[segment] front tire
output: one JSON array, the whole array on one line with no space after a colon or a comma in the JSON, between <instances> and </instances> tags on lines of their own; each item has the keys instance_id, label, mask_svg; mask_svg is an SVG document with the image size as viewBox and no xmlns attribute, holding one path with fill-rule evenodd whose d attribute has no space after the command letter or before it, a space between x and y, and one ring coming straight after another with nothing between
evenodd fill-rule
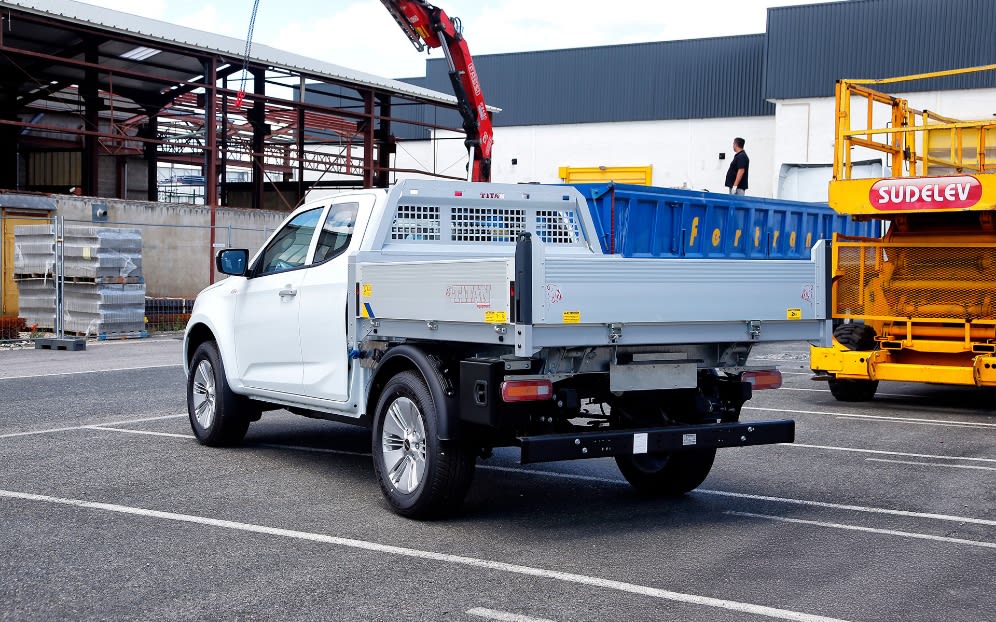
<instances>
[{"instance_id":1,"label":"front tire","mask_svg":"<svg viewBox=\"0 0 996 622\"><path fill-rule=\"evenodd\" d=\"M252 415L244 405L245 400L232 392L227 382L222 361L215 343L209 341L200 345L195 352L191 362L187 380L187 395L188 415L193 432L200 443L209 446L231 446L239 444L246 434Z\"/></svg>"},{"instance_id":2,"label":"front tire","mask_svg":"<svg viewBox=\"0 0 996 622\"><path fill-rule=\"evenodd\" d=\"M849 350L860 351L870 351L876 349L875 330L869 325L854 323L840 325L834 329L833 336L840 344ZM832 394L838 401L853 402L869 401L873 399L878 387L878 380L838 380L834 378L827 383Z\"/></svg>"},{"instance_id":3,"label":"front tire","mask_svg":"<svg viewBox=\"0 0 996 622\"><path fill-rule=\"evenodd\" d=\"M389 380L377 403L373 432L373 459L375 472L383 494L393 510L400 515L418 519L433 518L453 513L459 509L470 485L475 467L476 453L469 447L458 442L443 442L438 437L438 413L428 388L420 375L412 371L403 371Z\"/></svg>"}]
</instances>

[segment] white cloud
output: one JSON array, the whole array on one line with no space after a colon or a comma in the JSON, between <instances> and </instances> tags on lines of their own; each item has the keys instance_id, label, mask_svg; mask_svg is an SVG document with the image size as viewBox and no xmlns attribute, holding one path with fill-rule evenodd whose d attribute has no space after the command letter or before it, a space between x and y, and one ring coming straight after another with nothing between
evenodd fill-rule
<instances>
[{"instance_id":1,"label":"white cloud","mask_svg":"<svg viewBox=\"0 0 996 622\"><path fill-rule=\"evenodd\" d=\"M99 6L113 10L149 18L171 21L167 16L168 0L144 0L141 2L135 2L132 0L87 0L87 4Z\"/></svg>"},{"instance_id":2,"label":"white cloud","mask_svg":"<svg viewBox=\"0 0 996 622\"><path fill-rule=\"evenodd\" d=\"M684 3L655 0L614 0L608 5L602 0L438 0L440 6L452 17L461 17L470 50L476 55L694 38L764 32L768 7L824 2L829 0L713 0ZM260 0L254 41L338 65L386 77L406 77L424 75L424 56L419 56L379 1L371 0ZM248 27L252 3L244 0L90 0L92 4L244 39ZM431 55L436 58L442 57L437 49Z\"/></svg>"},{"instance_id":3,"label":"white cloud","mask_svg":"<svg viewBox=\"0 0 996 622\"><path fill-rule=\"evenodd\" d=\"M369 1L353 3L334 11L326 11L311 19L287 21L277 29L257 27L257 39L269 45L342 66L392 78L424 75L424 57L419 55L381 4Z\"/></svg>"}]
</instances>

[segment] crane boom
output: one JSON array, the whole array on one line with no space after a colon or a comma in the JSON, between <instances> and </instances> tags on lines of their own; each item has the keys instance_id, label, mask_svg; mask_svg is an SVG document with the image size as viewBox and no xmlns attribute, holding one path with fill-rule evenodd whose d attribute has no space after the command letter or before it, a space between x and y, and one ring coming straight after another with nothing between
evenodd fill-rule
<instances>
[{"instance_id":1,"label":"crane boom","mask_svg":"<svg viewBox=\"0 0 996 622\"><path fill-rule=\"evenodd\" d=\"M422 52L425 48L441 48L448 64L449 76L463 122L463 128L466 134L465 144L471 157L469 174L472 181L491 181L491 155L493 144L493 129L473 60L461 29L459 19L451 18L441 9L422 0L382 0L382 2L417 49Z\"/></svg>"}]
</instances>

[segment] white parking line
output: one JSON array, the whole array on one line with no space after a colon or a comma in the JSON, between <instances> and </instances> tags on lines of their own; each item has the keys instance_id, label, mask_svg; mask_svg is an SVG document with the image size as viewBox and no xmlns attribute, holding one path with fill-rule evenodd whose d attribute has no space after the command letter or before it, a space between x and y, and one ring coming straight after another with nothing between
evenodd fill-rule
<instances>
[{"instance_id":1,"label":"white parking line","mask_svg":"<svg viewBox=\"0 0 996 622\"><path fill-rule=\"evenodd\" d=\"M882 514L996 526L996 520L981 519L970 517L917 512L901 510L787 498L705 489L697 489L691 494L701 494L739 498L851 511ZM478 469L574 480L629 486L625 480L541 470L478 464ZM276 444L261 443L256 446L278 449L369 457L370 453L312 447ZM130 431L117 428L105 428L106 431L125 432ZM186 435L155 433L157 435L181 437L186 438Z\"/></svg>"},{"instance_id":2,"label":"white parking line","mask_svg":"<svg viewBox=\"0 0 996 622\"><path fill-rule=\"evenodd\" d=\"M296 451L318 453L338 454L342 455L363 456L371 456L372 454L368 452L360 452L303 446L266 443L256 443L251 446L278 449L287 449Z\"/></svg>"},{"instance_id":3,"label":"white parking line","mask_svg":"<svg viewBox=\"0 0 996 622\"><path fill-rule=\"evenodd\" d=\"M67 372L25 375L17 376L0 376L0 381L6 380L23 379L40 378L62 376L92 374L110 372L129 371L133 371L149 369L157 369L179 367L183 368L183 364L175 363L173 364L152 365L121 368L101 369Z\"/></svg>"},{"instance_id":4,"label":"white parking line","mask_svg":"<svg viewBox=\"0 0 996 622\"><path fill-rule=\"evenodd\" d=\"M0 439L54 433L59 432L83 430L97 426L109 426L120 425L177 418L189 416L185 413L181 414L123 420L75 426L14 433L0 435Z\"/></svg>"},{"instance_id":5,"label":"white parking line","mask_svg":"<svg viewBox=\"0 0 996 622\"><path fill-rule=\"evenodd\" d=\"M867 513L882 514L927 519L992 526L996 526L996 520L982 519L970 517L919 512L843 504L768 496L715 490L697 489L691 494L703 494L790 504Z\"/></svg>"},{"instance_id":6,"label":"white parking line","mask_svg":"<svg viewBox=\"0 0 996 622\"><path fill-rule=\"evenodd\" d=\"M197 438L193 435L189 434L181 434L161 432L110 427L100 426L87 426L86 429L127 433L132 434L156 436L193 439Z\"/></svg>"},{"instance_id":7,"label":"white parking line","mask_svg":"<svg viewBox=\"0 0 996 622\"><path fill-rule=\"evenodd\" d=\"M989 458L967 457L947 456L878 450L868 449L818 445L798 443L783 443L775 446L789 448L805 448L836 451L875 454L922 458L961 461L972 461L979 462L996 463L996 459Z\"/></svg>"},{"instance_id":8,"label":"white parking line","mask_svg":"<svg viewBox=\"0 0 996 622\"><path fill-rule=\"evenodd\" d=\"M971 540L911 532L864 527L860 526L790 518L777 516L734 511L727 511L723 514L745 517L758 518L780 522L801 524L846 530L888 535L908 538L928 540L988 548L996 548L996 543Z\"/></svg>"},{"instance_id":9,"label":"white parking line","mask_svg":"<svg viewBox=\"0 0 996 622\"><path fill-rule=\"evenodd\" d=\"M885 416L838 412L820 411L794 410L790 409L743 406L742 410L783 413L820 415L847 418L888 421L922 425L935 425L953 427L967 427L991 429L996 428L996 423L953 421L905 417Z\"/></svg>"},{"instance_id":10,"label":"white parking line","mask_svg":"<svg viewBox=\"0 0 996 622\"><path fill-rule=\"evenodd\" d=\"M367 541L224 520L201 516L153 510L136 507L94 502L11 491L0 490L0 497L68 506L165 520L320 543L377 553L434 561L455 565L539 578L639 595L662 600L709 607L798 622L844 622L837 619L749 603L684 593L597 577L444 553L393 546Z\"/></svg>"},{"instance_id":11,"label":"white parking line","mask_svg":"<svg viewBox=\"0 0 996 622\"><path fill-rule=\"evenodd\" d=\"M786 387L782 386L778 390L812 392L819 392L830 393L829 389L807 388ZM876 392L876 396L891 397L919 398L923 396L910 394L900 394L880 392Z\"/></svg>"},{"instance_id":12,"label":"white parking line","mask_svg":"<svg viewBox=\"0 0 996 622\"><path fill-rule=\"evenodd\" d=\"M909 465L930 466L950 468L972 469L977 470L996 471L996 468L971 465L947 464L897 460L873 458L866 458L866 461Z\"/></svg>"},{"instance_id":13,"label":"white parking line","mask_svg":"<svg viewBox=\"0 0 996 622\"><path fill-rule=\"evenodd\" d=\"M476 607L465 612L470 615L487 619L503 622L555 622L546 618L540 618L489 609L480 607Z\"/></svg>"},{"instance_id":14,"label":"white parking line","mask_svg":"<svg viewBox=\"0 0 996 622\"><path fill-rule=\"evenodd\" d=\"M996 520L992 520L969 517L928 513L844 504L741 493L707 489L695 489L691 495L699 494L730 497L833 509L919 518L996 526ZM629 485L624 480L539 470L491 465L478 465L479 469L502 471L594 482L622 485Z\"/></svg>"},{"instance_id":15,"label":"white parking line","mask_svg":"<svg viewBox=\"0 0 996 622\"><path fill-rule=\"evenodd\" d=\"M837 415L837 418L847 420L871 420L877 423L890 423L900 421L912 425L960 428L977 428L991 424L953 423L946 423L922 421L898 417L893 418L876 416L848 415Z\"/></svg>"}]
</instances>

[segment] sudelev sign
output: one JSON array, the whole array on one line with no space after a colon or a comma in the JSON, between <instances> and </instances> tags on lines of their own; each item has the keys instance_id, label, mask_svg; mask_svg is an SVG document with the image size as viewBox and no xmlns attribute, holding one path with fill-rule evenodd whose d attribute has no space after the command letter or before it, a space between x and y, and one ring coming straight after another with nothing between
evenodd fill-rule
<instances>
[{"instance_id":1,"label":"sudelev sign","mask_svg":"<svg viewBox=\"0 0 996 622\"><path fill-rule=\"evenodd\" d=\"M882 179L875 183L870 190L869 199L875 209L883 211L907 211L969 208L977 204L982 196L982 185L974 176L950 176L944 177L898 179Z\"/></svg>"}]
</instances>

